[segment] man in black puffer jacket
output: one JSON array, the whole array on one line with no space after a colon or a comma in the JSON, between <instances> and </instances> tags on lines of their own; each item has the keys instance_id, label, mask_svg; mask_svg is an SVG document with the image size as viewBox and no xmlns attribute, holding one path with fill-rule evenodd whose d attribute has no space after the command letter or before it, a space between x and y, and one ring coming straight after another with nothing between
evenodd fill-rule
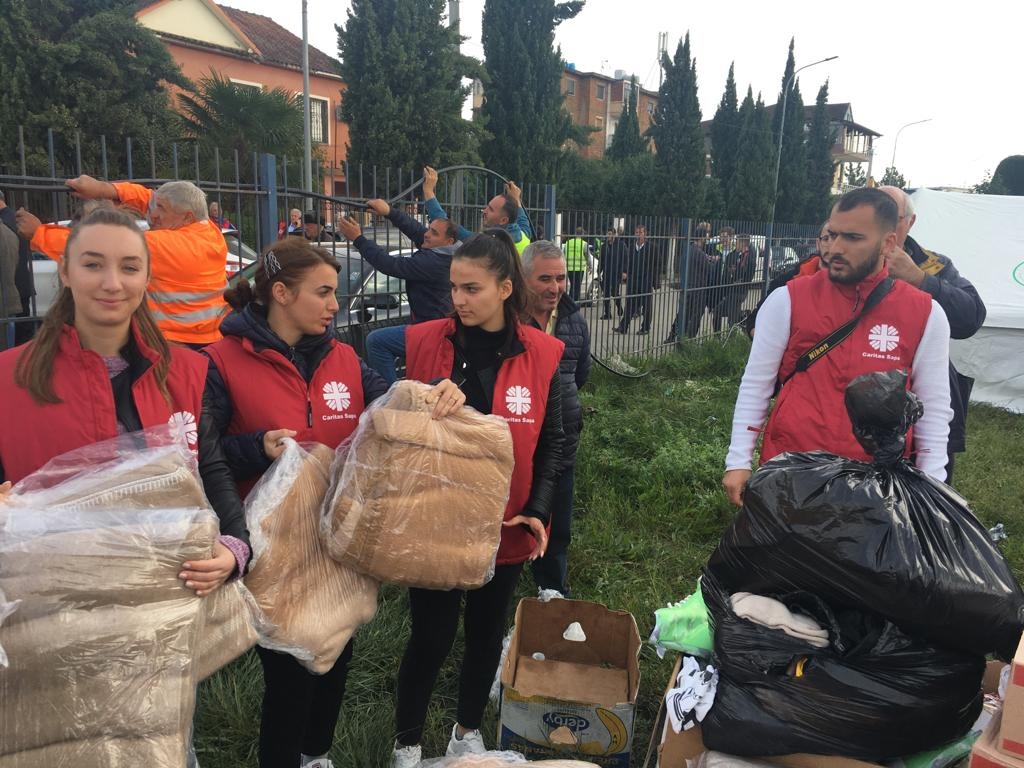
<instances>
[{"instance_id":1,"label":"man in black puffer jacket","mask_svg":"<svg viewBox=\"0 0 1024 768\"><path fill-rule=\"evenodd\" d=\"M571 535L575 457L582 424L582 411L578 391L587 381L591 364L589 327L575 302L566 294L567 268L565 258L560 249L551 241L537 241L526 247L522 255L523 272L530 295L527 322L555 336L566 345L560 366L562 422L565 436L562 471L554 492L551 505L551 532L546 556L533 562L533 575L539 588L555 590L570 597L567 581L567 552Z\"/></svg>"}]
</instances>

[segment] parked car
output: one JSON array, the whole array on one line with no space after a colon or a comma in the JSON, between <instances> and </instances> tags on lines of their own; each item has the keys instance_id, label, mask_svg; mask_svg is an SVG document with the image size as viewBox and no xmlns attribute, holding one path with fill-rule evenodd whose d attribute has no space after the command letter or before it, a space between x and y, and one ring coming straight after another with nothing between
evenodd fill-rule
<instances>
[{"instance_id":1,"label":"parked car","mask_svg":"<svg viewBox=\"0 0 1024 768\"><path fill-rule=\"evenodd\" d=\"M243 242L238 231L234 229L223 229L222 233L228 246L228 253L226 265L226 273L229 277L249 265L255 263L258 259L259 254Z\"/></svg>"}]
</instances>

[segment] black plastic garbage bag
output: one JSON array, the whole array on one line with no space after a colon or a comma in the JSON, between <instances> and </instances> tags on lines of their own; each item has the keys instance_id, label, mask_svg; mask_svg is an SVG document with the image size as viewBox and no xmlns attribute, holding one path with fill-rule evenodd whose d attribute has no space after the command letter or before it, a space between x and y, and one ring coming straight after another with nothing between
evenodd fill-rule
<instances>
[{"instance_id":1,"label":"black plastic garbage bag","mask_svg":"<svg viewBox=\"0 0 1024 768\"><path fill-rule=\"evenodd\" d=\"M905 374L896 371L856 378L847 389L847 407L860 441L874 453L875 464L868 464L823 453L783 453L755 471L744 497L744 506L708 562L707 571L728 592L745 591L762 594L810 590L835 608L852 608L881 615L913 637L974 654L993 653L1010 660L1024 631L1024 595L1007 562L961 496L901 459L903 434L921 412L915 397L905 390Z\"/></svg>"},{"instance_id":2,"label":"black plastic garbage bag","mask_svg":"<svg viewBox=\"0 0 1024 768\"><path fill-rule=\"evenodd\" d=\"M701 723L703 741L707 748L743 756L776 755L799 752L836 755L878 761L936 748L967 733L979 715L983 699L980 689L985 666L985 658L942 649L911 639L890 622L852 610L833 612L820 599L806 593L776 596L792 610L804 612L829 630L829 648L816 648L777 629L767 628L735 616L722 594L705 578L701 585L714 627L714 662L719 674L714 704Z\"/></svg>"}]
</instances>

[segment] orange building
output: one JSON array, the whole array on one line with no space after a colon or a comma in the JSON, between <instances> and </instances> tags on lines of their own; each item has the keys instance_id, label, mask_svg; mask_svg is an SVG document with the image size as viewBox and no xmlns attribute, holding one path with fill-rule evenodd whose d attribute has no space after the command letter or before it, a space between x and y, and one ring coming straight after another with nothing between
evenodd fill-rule
<instances>
[{"instance_id":1,"label":"orange building","mask_svg":"<svg viewBox=\"0 0 1024 768\"><path fill-rule=\"evenodd\" d=\"M566 106L575 124L596 129L590 136L589 145L580 149L580 154L585 157L601 157L610 145L632 84L625 72L617 71L614 77L598 73L577 71L570 63L562 72L562 88ZM641 135L649 128L658 100L658 93L644 89L638 85L639 93L637 112ZM649 146L653 152L653 142Z\"/></svg>"},{"instance_id":2,"label":"orange building","mask_svg":"<svg viewBox=\"0 0 1024 768\"><path fill-rule=\"evenodd\" d=\"M139 23L153 31L166 46L186 77L195 81L214 70L240 87L267 89L280 88L299 94L303 92L302 41L268 17L219 5L213 0L137 0L136 17ZM339 73L340 62L310 45L309 51L312 142L323 158L325 174L325 194L342 194L344 169L348 140L348 127L340 118L340 104L345 85ZM295 185L299 186L301 158L295 158ZM335 190L330 189L333 172Z\"/></svg>"}]
</instances>

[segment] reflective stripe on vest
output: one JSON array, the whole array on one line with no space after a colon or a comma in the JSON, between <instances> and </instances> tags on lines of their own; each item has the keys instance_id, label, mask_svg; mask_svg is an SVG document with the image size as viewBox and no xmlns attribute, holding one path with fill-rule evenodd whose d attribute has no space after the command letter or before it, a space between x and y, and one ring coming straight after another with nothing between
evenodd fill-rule
<instances>
[{"instance_id":1,"label":"reflective stripe on vest","mask_svg":"<svg viewBox=\"0 0 1024 768\"><path fill-rule=\"evenodd\" d=\"M586 261L587 245L585 241L579 238L574 238L565 243L565 251L567 266L567 270L571 272L577 272L586 270Z\"/></svg>"}]
</instances>

